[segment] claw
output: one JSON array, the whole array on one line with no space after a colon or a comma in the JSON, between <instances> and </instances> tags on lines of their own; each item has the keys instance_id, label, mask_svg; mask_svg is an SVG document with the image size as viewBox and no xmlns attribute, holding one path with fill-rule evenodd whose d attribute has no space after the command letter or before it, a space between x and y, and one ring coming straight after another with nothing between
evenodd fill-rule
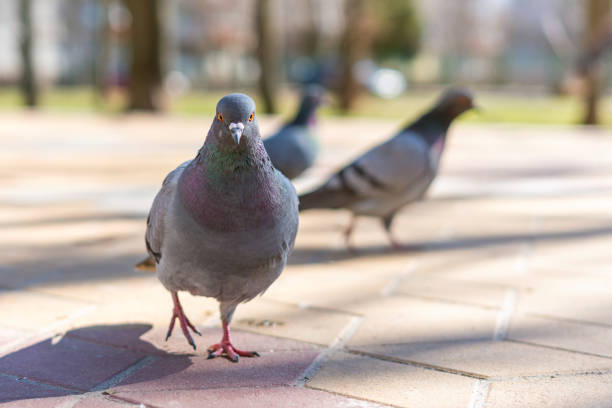
<instances>
[{"instance_id":1,"label":"claw","mask_svg":"<svg viewBox=\"0 0 612 408\"><path fill-rule=\"evenodd\" d=\"M189 330L190 329L196 333L201 336L201 334L189 320L184 313L176 292L172 292L172 296L174 304L173 313L168 330L166 336L166 342L171 335L177 318L178 318L182 331L189 344L196 350L196 346L190 333Z\"/></svg>"},{"instance_id":2,"label":"claw","mask_svg":"<svg viewBox=\"0 0 612 408\"><path fill-rule=\"evenodd\" d=\"M225 356L229 360L235 363L239 362L240 357L259 357L260 355L255 351L243 351L238 349L233 346L229 337L229 324L224 321L223 326L224 333L221 342L210 346L207 350L209 353L207 359L210 359L221 356Z\"/></svg>"}]
</instances>

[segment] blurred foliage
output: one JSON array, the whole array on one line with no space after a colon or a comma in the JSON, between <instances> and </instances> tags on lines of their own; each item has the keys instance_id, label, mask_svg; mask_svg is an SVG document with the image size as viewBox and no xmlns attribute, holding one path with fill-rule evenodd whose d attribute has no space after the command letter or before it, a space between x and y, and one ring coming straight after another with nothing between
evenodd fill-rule
<instances>
[{"instance_id":1,"label":"blurred foliage","mask_svg":"<svg viewBox=\"0 0 612 408\"><path fill-rule=\"evenodd\" d=\"M582 111L582 101L570 96L524 96L513 94L476 92L476 101L482 108L482 112L469 112L458 119L462 122L491 123L512 123L566 125L574 125L580 122ZM383 100L372 95L365 95L357 103L354 110L347 115L330 106L325 106L320 109L321 117L329 117L342 116L350 118L368 118L397 121L398 126L416 117L433 103L439 95L440 90L424 90L411 92L390 100ZM69 113L100 112L108 114L120 114L125 104L125 95L113 95L105 102L96 106L91 102L97 97L91 89L84 87L51 89L41 95L41 110L57 113ZM168 110L173 114L193 116L200 116L204 122L208 122L220 97L227 93L224 89L212 92L191 92L168 104ZM0 88L0 111L21 111L19 90L15 88ZM280 116L287 119L293 114L299 101L295 94L284 92L279 95ZM612 96L602 98L602 112L612 112ZM612 115L602 115L602 125L612 128ZM239 91L252 94L252 90L243 89ZM256 104L262 102L260 98L255 97Z\"/></svg>"},{"instance_id":2,"label":"blurred foliage","mask_svg":"<svg viewBox=\"0 0 612 408\"><path fill-rule=\"evenodd\" d=\"M402 57L411 57L415 55L419 47L421 32L421 26L417 10L413 0L377 0L379 1L369 3L372 15L376 17L376 33L373 40L372 48L375 59L380 59Z\"/></svg>"}]
</instances>

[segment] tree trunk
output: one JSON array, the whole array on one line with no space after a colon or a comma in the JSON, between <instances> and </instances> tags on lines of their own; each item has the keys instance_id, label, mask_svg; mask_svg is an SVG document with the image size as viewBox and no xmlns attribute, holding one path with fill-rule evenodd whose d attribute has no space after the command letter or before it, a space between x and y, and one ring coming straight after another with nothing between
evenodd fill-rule
<instances>
[{"instance_id":1,"label":"tree trunk","mask_svg":"<svg viewBox=\"0 0 612 408\"><path fill-rule=\"evenodd\" d=\"M276 97L280 80L278 53L278 44L275 27L272 16L272 1L268 0L257 0L255 22L258 41L257 55L261 70L259 81L260 92L264 103L264 111L267 113L276 113Z\"/></svg>"},{"instance_id":2,"label":"tree trunk","mask_svg":"<svg viewBox=\"0 0 612 408\"><path fill-rule=\"evenodd\" d=\"M129 95L130 99L128 110L138 110L155 111L159 109L158 91L161 83L161 53L160 49L161 25L159 17L159 0L124 0L132 16L131 33L131 54L129 88Z\"/></svg>"},{"instance_id":3,"label":"tree trunk","mask_svg":"<svg viewBox=\"0 0 612 408\"><path fill-rule=\"evenodd\" d=\"M601 83L601 70L600 57L602 53L598 48L605 46L606 40L602 41L602 35L607 35L608 31L606 26L610 7L610 0L588 0L584 2L587 9L585 14L586 18L585 41L584 40L586 57L583 68L584 76L584 103L585 108L582 123L589 125L594 125L598 124L598 111Z\"/></svg>"},{"instance_id":4,"label":"tree trunk","mask_svg":"<svg viewBox=\"0 0 612 408\"><path fill-rule=\"evenodd\" d=\"M38 92L35 75L32 52L32 29L31 6L31 0L20 0L19 7L19 14L21 26L20 48L21 60L21 74L20 85L26 106L30 107L34 107L38 105Z\"/></svg>"},{"instance_id":5,"label":"tree trunk","mask_svg":"<svg viewBox=\"0 0 612 408\"><path fill-rule=\"evenodd\" d=\"M345 112L353 108L355 101L360 89L354 74L354 67L357 62L366 55L368 44L366 30L362 25L363 21L365 4L364 0L346 0L346 21L344 31L340 43L339 58L340 56L340 77L338 85L338 93L340 104L340 109Z\"/></svg>"},{"instance_id":6,"label":"tree trunk","mask_svg":"<svg viewBox=\"0 0 612 408\"><path fill-rule=\"evenodd\" d=\"M101 0L99 4L99 17L97 29L94 33L97 49L92 60L92 84L94 88L94 105L101 106L107 95L107 80L110 51L110 29L108 20L109 0Z\"/></svg>"}]
</instances>

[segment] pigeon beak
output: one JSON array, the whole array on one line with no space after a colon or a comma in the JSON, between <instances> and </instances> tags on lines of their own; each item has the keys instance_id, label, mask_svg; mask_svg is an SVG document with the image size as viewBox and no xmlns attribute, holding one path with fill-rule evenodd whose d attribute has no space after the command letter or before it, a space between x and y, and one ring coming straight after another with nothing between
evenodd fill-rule
<instances>
[{"instance_id":1,"label":"pigeon beak","mask_svg":"<svg viewBox=\"0 0 612 408\"><path fill-rule=\"evenodd\" d=\"M229 128L230 132L232 133L232 137L237 146L238 145L239 145L244 129L244 124L239 122L240 123L230 123Z\"/></svg>"}]
</instances>

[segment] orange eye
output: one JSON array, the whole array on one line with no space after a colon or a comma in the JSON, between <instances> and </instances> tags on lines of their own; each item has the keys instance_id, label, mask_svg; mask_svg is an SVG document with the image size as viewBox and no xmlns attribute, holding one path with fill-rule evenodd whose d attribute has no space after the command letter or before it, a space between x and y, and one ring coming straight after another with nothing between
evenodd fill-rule
<instances>
[{"instance_id":1,"label":"orange eye","mask_svg":"<svg viewBox=\"0 0 612 408\"><path fill-rule=\"evenodd\" d=\"M223 122L221 121L223 121L223 116L220 114L222 113L218 113L217 117L219 121Z\"/></svg>"},{"instance_id":2,"label":"orange eye","mask_svg":"<svg viewBox=\"0 0 612 408\"><path fill-rule=\"evenodd\" d=\"M249 115L249 121L252 121L254 118L254 113L251 113L250 117Z\"/></svg>"}]
</instances>

